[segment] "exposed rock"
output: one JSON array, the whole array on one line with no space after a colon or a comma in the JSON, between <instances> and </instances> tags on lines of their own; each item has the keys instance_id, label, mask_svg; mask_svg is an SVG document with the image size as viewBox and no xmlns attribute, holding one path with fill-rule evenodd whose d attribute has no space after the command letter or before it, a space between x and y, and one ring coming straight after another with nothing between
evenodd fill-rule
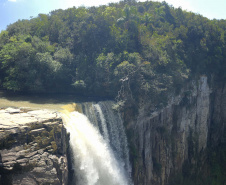
<instances>
[{"instance_id":1,"label":"exposed rock","mask_svg":"<svg viewBox=\"0 0 226 185\"><path fill-rule=\"evenodd\" d=\"M167 107L147 115L148 111L143 105L136 121L131 118L127 118L127 122L131 132L132 138L130 143L133 148L133 176L135 185L166 185L172 175L181 172L187 161L190 164L197 164L198 160L197 156L201 156L200 164L206 160L204 155L208 145L214 146L221 142L226 142L224 135L226 131L226 85L220 84L210 88L207 82L207 76L202 76L200 80L194 81L187 85L180 95L171 98ZM68 178L68 167L66 153L68 139L59 113L47 110L32 111L12 108L0 109L0 183L5 185L9 184L22 185L59 184L66 185ZM128 117L134 113L130 110L124 114ZM72 110L76 107L73 103Z\"/></svg>"},{"instance_id":2,"label":"exposed rock","mask_svg":"<svg viewBox=\"0 0 226 185\"><path fill-rule=\"evenodd\" d=\"M67 146L66 133L59 113L47 110L25 111L13 108L9 108L0 110L0 142L0 184L27 185L38 185L45 184L66 185L67 183L68 173L66 151Z\"/></svg>"},{"instance_id":3,"label":"exposed rock","mask_svg":"<svg viewBox=\"0 0 226 185\"><path fill-rule=\"evenodd\" d=\"M129 123L133 131L133 135L132 142L136 152L134 156L134 183L137 185L146 185L150 184L155 185L166 185L168 182L171 175L182 171L183 166L187 160L191 164L197 163L197 156L201 156L206 150L209 138L212 137L216 144L223 134L225 128L226 118L225 114L226 106L226 87L215 88L215 90L213 94L207 82L207 76L202 76L198 81L190 83L179 96L173 97L168 106L157 112L152 113L149 117L146 109L140 109L140 112L136 122ZM212 130L211 129L213 123L218 124L218 129Z\"/></svg>"},{"instance_id":4,"label":"exposed rock","mask_svg":"<svg viewBox=\"0 0 226 185\"><path fill-rule=\"evenodd\" d=\"M10 108L5 109L5 112L11 114L19 113L23 112L19 109L17 109L9 107Z\"/></svg>"},{"instance_id":5,"label":"exposed rock","mask_svg":"<svg viewBox=\"0 0 226 185\"><path fill-rule=\"evenodd\" d=\"M34 136L40 135L43 131L47 131L46 130L45 128L41 128L39 129L31 130L30 133L31 134Z\"/></svg>"},{"instance_id":6,"label":"exposed rock","mask_svg":"<svg viewBox=\"0 0 226 185\"><path fill-rule=\"evenodd\" d=\"M22 112L17 109L16 109L18 113L15 114L15 110L14 108L12 112L12 108L10 108L6 109L0 110L0 118L1 116L0 127L2 129L8 129L12 130L13 128L17 128L23 126L21 127L26 128L32 124L36 124L48 122L52 122L54 120L58 120L60 119L60 115L59 113L48 110L39 110L24 112ZM11 113L14 112L14 114Z\"/></svg>"}]
</instances>

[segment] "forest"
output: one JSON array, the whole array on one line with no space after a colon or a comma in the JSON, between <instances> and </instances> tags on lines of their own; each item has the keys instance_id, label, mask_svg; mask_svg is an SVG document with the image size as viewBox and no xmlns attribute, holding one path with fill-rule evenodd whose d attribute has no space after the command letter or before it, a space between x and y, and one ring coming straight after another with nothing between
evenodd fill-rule
<instances>
[{"instance_id":1,"label":"forest","mask_svg":"<svg viewBox=\"0 0 226 185\"><path fill-rule=\"evenodd\" d=\"M139 2L132 0L126 0L97 7L75 7L64 10L55 10L47 14L41 14L29 20L20 20L7 26L7 30L0 32L0 88L12 91L44 93L72 93L93 96L115 98L118 103L118 108L128 105L132 105L142 102L148 101L159 106L165 105L169 94L177 93L186 81L197 75L214 75L215 79L222 80L226 78L226 60L226 47L225 43L226 35L226 20L209 20L201 15L185 11L180 8L175 8L165 2L160 3L151 1Z\"/></svg>"}]
</instances>

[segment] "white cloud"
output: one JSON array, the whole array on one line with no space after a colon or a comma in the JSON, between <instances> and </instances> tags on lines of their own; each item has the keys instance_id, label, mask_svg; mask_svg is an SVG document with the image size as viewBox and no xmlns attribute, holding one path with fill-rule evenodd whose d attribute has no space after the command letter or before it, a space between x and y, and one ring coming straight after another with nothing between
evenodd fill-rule
<instances>
[{"instance_id":1,"label":"white cloud","mask_svg":"<svg viewBox=\"0 0 226 185\"><path fill-rule=\"evenodd\" d=\"M7 0L11 2L16 2L18 0Z\"/></svg>"}]
</instances>

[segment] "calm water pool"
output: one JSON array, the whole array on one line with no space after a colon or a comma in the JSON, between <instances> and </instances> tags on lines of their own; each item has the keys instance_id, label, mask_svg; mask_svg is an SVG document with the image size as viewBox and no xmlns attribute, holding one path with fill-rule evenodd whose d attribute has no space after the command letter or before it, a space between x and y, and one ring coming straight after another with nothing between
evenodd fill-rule
<instances>
[{"instance_id":1,"label":"calm water pool","mask_svg":"<svg viewBox=\"0 0 226 185\"><path fill-rule=\"evenodd\" d=\"M81 101L82 98L78 97L73 96L75 95L49 94L24 94L12 93L4 91L0 91L0 108L11 107L19 107L35 109L43 109L60 110L63 105Z\"/></svg>"}]
</instances>

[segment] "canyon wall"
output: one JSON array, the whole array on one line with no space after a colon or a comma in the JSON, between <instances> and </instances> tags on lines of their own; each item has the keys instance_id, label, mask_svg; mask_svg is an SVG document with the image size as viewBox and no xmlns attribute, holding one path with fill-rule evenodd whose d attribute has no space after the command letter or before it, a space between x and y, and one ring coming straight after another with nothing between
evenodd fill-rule
<instances>
[{"instance_id":1,"label":"canyon wall","mask_svg":"<svg viewBox=\"0 0 226 185\"><path fill-rule=\"evenodd\" d=\"M136 121L130 121L128 127L133 136L130 140L132 146L133 164L134 184L139 185L146 185L150 184L155 185L165 185L169 183L169 179L174 175L182 172L183 167L187 164L198 164L201 168L206 159L206 151L207 147L215 146L224 139L222 134L225 132L226 114L226 88L223 84L209 86L208 80L206 76L201 76L199 80L190 82L182 91L180 95L172 98L167 107L166 107L159 111L148 114L148 110L144 108L139 110L139 115Z\"/></svg>"},{"instance_id":2,"label":"canyon wall","mask_svg":"<svg viewBox=\"0 0 226 185\"><path fill-rule=\"evenodd\" d=\"M191 81L186 85L178 96L172 96L167 106L161 109L153 112L149 112L148 106L141 106L138 117L134 119L134 114L129 110L123 114L125 119L130 148L131 160L133 168L133 180L135 185L168 185L173 176L180 173L185 170L192 174L191 168L186 168L190 165L198 166L202 170L208 158L207 149L215 147L221 143L226 143L225 133L226 115L226 87L224 83L209 82L207 76L202 76L197 80ZM63 125L61 117L58 112L43 110L36 111L32 110L7 108L8 109L0 109L0 184L30 185L43 184L68 185L68 164L67 151L69 138Z\"/></svg>"}]
</instances>

